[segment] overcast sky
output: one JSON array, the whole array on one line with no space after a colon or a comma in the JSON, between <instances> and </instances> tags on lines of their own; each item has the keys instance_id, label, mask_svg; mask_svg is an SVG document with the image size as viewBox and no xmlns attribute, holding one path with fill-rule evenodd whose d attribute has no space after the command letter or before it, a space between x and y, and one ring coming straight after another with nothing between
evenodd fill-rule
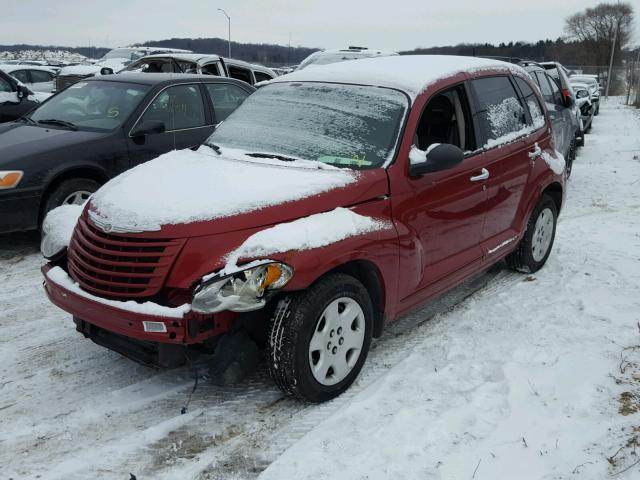
<instances>
[{"instance_id":1,"label":"overcast sky","mask_svg":"<svg viewBox=\"0 0 640 480\"><path fill-rule=\"evenodd\" d=\"M112 0L101 1L80 0L0 0L0 44L28 43L73 46L124 46L134 43L178 37L227 37L227 20L216 8L224 8L231 17L231 40L242 42L288 44L290 35L292 45L326 48L342 48L349 45L358 45L395 50L470 42L535 41L548 38L554 39L563 34L564 19L569 15L601 2L594 0L405 0L387 2L359 0ZM636 11L636 18L640 18L640 11ZM639 39L636 28L635 43Z\"/></svg>"}]
</instances>

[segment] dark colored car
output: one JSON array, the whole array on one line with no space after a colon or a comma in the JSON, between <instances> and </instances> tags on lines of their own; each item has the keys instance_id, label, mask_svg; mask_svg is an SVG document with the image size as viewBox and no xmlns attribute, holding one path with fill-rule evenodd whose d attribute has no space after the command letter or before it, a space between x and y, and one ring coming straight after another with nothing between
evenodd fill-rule
<instances>
[{"instance_id":1,"label":"dark colored car","mask_svg":"<svg viewBox=\"0 0 640 480\"><path fill-rule=\"evenodd\" d=\"M558 213L564 201L565 165L555 150L543 101L526 72L517 66L487 59L428 55L381 57L309 68L277 78L257 91L195 151L172 152L126 173L103 186L83 209L57 208L45 222L43 245L45 288L52 302L73 315L78 331L95 342L142 362L172 365L183 361L190 345L202 352L215 350L211 367L216 369L238 350L238 338L244 334L267 349L266 360L279 388L313 403L328 400L350 387L365 361L372 337L379 337L385 324L505 258L512 268L532 273L542 267L551 253ZM69 214L76 230L60 235L48 229L57 216Z\"/></svg>"},{"instance_id":2,"label":"dark colored car","mask_svg":"<svg viewBox=\"0 0 640 480\"><path fill-rule=\"evenodd\" d=\"M197 147L211 134L215 125L223 120L256 89L243 82L213 76L152 74L123 74L89 79L75 84L49 99L28 115L18 121L0 125L0 176L17 179L15 183L0 187L0 233L37 228L45 213L58 205L82 203L106 181L122 172L171 150Z\"/></svg>"},{"instance_id":3,"label":"dark colored car","mask_svg":"<svg viewBox=\"0 0 640 480\"><path fill-rule=\"evenodd\" d=\"M24 115L39 105L38 101L29 97L32 93L27 87L19 82L14 78L0 70L0 123L12 121Z\"/></svg>"},{"instance_id":4,"label":"dark colored car","mask_svg":"<svg viewBox=\"0 0 640 480\"><path fill-rule=\"evenodd\" d=\"M540 89L552 122L552 131L556 149L563 155L566 160L567 166L567 176L570 175L572 163L575 158L577 146L576 133L579 127L576 123L574 110L575 102L572 95L565 96L558 82L541 66L531 62L527 62L522 66L534 80Z\"/></svg>"}]
</instances>

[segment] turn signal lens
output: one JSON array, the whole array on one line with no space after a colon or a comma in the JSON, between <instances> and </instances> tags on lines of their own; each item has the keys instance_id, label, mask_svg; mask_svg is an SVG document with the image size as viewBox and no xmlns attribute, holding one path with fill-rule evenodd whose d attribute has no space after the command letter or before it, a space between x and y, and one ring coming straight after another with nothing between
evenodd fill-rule
<instances>
[{"instance_id":1,"label":"turn signal lens","mask_svg":"<svg viewBox=\"0 0 640 480\"><path fill-rule=\"evenodd\" d=\"M23 175L23 171L0 171L0 189L8 189L16 187L20 181Z\"/></svg>"}]
</instances>

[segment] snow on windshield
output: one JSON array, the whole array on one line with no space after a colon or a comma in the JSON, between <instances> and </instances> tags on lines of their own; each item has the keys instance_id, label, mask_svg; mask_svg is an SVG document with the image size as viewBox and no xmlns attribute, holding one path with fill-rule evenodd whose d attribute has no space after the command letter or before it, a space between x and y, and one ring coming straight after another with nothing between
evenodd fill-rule
<instances>
[{"instance_id":1,"label":"snow on windshield","mask_svg":"<svg viewBox=\"0 0 640 480\"><path fill-rule=\"evenodd\" d=\"M249 97L210 137L209 142L225 147L260 153L270 153L353 168L373 168L381 166L393 157L403 117L409 102L404 94L391 89L353 85L298 82L270 84Z\"/></svg>"}]
</instances>

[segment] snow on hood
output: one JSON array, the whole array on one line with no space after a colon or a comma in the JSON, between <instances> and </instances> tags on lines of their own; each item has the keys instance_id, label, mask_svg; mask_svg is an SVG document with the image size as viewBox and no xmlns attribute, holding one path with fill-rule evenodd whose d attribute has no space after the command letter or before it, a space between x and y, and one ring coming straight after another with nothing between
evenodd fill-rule
<instances>
[{"instance_id":1,"label":"snow on hood","mask_svg":"<svg viewBox=\"0 0 640 480\"><path fill-rule=\"evenodd\" d=\"M439 80L462 72L473 73L485 70L499 70L507 72L515 72L527 78L527 72L519 66L502 61L473 57L437 55L403 55L368 58L306 68L271 80L272 83L282 82L301 81L336 82L378 86L401 89L413 99L432 84Z\"/></svg>"},{"instance_id":2,"label":"snow on hood","mask_svg":"<svg viewBox=\"0 0 640 480\"><path fill-rule=\"evenodd\" d=\"M93 75L99 73L102 67L103 66L97 65L76 65L62 68L58 76L73 75L80 75L78 76Z\"/></svg>"},{"instance_id":3,"label":"snow on hood","mask_svg":"<svg viewBox=\"0 0 640 480\"><path fill-rule=\"evenodd\" d=\"M300 199L343 187L358 180L356 172L311 162L300 161L292 162L245 157L237 151L224 149L221 156L208 147L204 146L197 151L186 150L169 152L154 160L138 166L111 180L93 195L90 204L92 211L104 221L131 231L158 230L164 225L197 222L236 215Z\"/></svg>"},{"instance_id":4,"label":"snow on hood","mask_svg":"<svg viewBox=\"0 0 640 480\"><path fill-rule=\"evenodd\" d=\"M260 257L276 253L281 253L293 250L306 250L323 247L347 238L376 230L380 230L393 227L388 221L375 219L358 214L346 208L337 208L329 212L316 214L286 223L282 223L258 232L250 236L235 250L228 255L224 273L235 271L238 259Z\"/></svg>"}]
</instances>

